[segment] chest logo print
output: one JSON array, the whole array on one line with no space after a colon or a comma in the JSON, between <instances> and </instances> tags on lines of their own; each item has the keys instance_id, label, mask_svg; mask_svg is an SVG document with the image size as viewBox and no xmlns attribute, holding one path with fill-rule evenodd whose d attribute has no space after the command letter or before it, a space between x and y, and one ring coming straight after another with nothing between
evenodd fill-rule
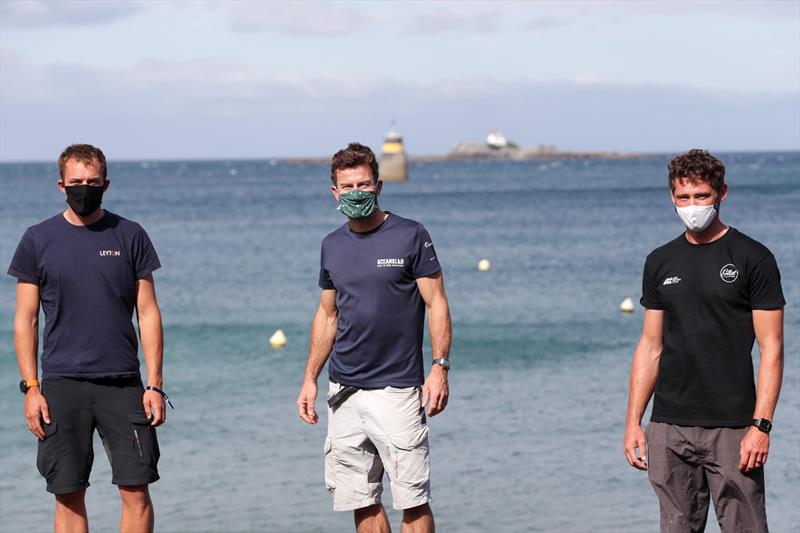
<instances>
[{"instance_id":1,"label":"chest logo print","mask_svg":"<svg viewBox=\"0 0 800 533\"><path fill-rule=\"evenodd\" d=\"M677 284L681 282L682 280L680 277L676 276L672 277L669 277L664 280L662 284L664 286L668 285Z\"/></svg>"},{"instance_id":2,"label":"chest logo print","mask_svg":"<svg viewBox=\"0 0 800 533\"><path fill-rule=\"evenodd\" d=\"M118 250L99 250L99 255L104 257L107 256L120 256L121 252Z\"/></svg>"},{"instance_id":3,"label":"chest logo print","mask_svg":"<svg viewBox=\"0 0 800 533\"><path fill-rule=\"evenodd\" d=\"M720 277L724 282L729 283L733 283L738 277L739 272L735 265L731 264L727 264L721 268L720 273Z\"/></svg>"},{"instance_id":4,"label":"chest logo print","mask_svg":"<svg viewBox=\"0 0 800 533\"><path fill-rule=\"evenodd\" d=\"M405 258L379 258L376 265L378 268L391 267L404 267L405 262Z\"/></svg>"}]
</instances>

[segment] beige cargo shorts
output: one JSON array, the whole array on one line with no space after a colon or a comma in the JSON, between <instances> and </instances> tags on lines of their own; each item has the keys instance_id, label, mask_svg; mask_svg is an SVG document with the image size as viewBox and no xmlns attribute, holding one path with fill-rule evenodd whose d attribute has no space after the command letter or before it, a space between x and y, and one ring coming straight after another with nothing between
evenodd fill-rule
<instances>
[{"instance_id":1,"label":"beige cargo shorts","mask_svg":"<svg viewBox=\"0 0 800 533\"><path fill-rule=\"evenodd\" d=\"M394 508L400 510L419 506L430 502L430 480L428 434L424 411L420 405L421 387L398 388L387 387L382 389L358 390L333 410L328 407L328 434L324 444L326 485L333 497L333 510L338 511L349 511L381 503L383 472L387 472L390 482ZM341 389L341 385L331 382L328 399Z\"/></svg>"}]
</instances>

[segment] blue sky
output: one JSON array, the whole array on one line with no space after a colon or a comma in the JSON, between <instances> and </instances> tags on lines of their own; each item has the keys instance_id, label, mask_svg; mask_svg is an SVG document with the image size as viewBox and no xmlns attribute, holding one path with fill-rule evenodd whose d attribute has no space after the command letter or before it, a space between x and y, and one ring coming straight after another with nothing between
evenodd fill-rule
<instances>
[{"instance_id":1,"label":"blue sky","mask_svg":"<svg viewBox=\"0 0 800 533\"><path fill-rule=\"evenodd\" d=\"M52 160L65 145L75 142L95 143L116 159L257 158L328 155L353 139L377 146L394 118L411 154L445 153L456 141L481 141L494 127L522 145L553 144L565 150L680 151L699 145L713 150L796 150L800 148L800 2L665 2L607 1L529 2L450 2L82 1L1 1L0 11L0 160Z\"/></svg>"}]
</instances>

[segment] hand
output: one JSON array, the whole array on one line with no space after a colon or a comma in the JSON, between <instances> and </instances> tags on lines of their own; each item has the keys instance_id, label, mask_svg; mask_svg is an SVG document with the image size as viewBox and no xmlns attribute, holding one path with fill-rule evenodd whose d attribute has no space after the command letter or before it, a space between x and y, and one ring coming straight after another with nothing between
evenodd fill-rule
<instances>
[{"instance_id":1,"label":"hand","mask_svg":"<svg viewBox=\"0 0 800 533\"><path fill-rule=\"evenodd\" d=\"M317 395L317 385L315 381L304 381L296 402L300 418L309 424L316 424L318 420L318 416L315 410L315 402Z\"/></svg>"},{"instance_id":2,"label":"hand","mask_svg":"<svg viewBox=\"0 0 800 533\"><path fill-rule=\"evenodd\" d=\"M432 368L430 373L423 386L422 391L421 406L429 404L427 413L431 418L444 410L448 402L449 394L447 371L441 365L435 364Z\"/></svg>"},{"instance_id":3,"label":"hand","mask_svg":"<svg viewBox=\"0 0 800 533\"><path fill-rule=\"evenodd\" d=\"M43 421L48 425L51 423L47 401L40 391L38 387L31 387L25 395L24 404L24 412L28 428L39 440L44 440L45 436L45 432L41 422Z\"/></svg>"},{"instance_id":4,"label":"hand","mask_svg":"<svg viewBox=\"0 0 800 533\"><path fill-rule=\"evenodd\" d=\"M639 424L627 427L624 440L624 452L627 460L631 466L640 470L646 471L648 467L647 462L647 444L645 435L641 428ZM638 457L635 450L639 448L640 454Z\"/></svg>"},{"instance_id":5,"label":"hand","mask_svg":"<svg viewBox=\"0 0 800 533\"><path fill-rule=\"evenodd\" d=\"M763 432L755 427L751 427L742 440L740 446L740 458L739 469L746 474L766 464L768 455L770 441L769 434Z\"/></svg>"},{"instance_id":6,"label":"hand","mask_svg":"<svg viewBox=\"0 0 800 533\"><path fill-rule=\"evenodd\" d=\"M143 404L146 416L152 421L150 425L156 427L162 424L166 421L166 407L164 398L161 393L151 390L145 390L143 397Z\"/></svg>"}]
</instances>

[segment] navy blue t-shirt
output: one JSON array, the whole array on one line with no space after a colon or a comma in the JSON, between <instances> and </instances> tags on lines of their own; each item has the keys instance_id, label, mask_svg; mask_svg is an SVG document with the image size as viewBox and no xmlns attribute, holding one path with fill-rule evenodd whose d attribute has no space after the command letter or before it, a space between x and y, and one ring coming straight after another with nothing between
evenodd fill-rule
<instances>
[{"instance_id":1,"label":"navy blue t-shirt","mask_svg":"<svg viewBox=\"0 0 800 533\"><path fill-rule=\"evenodd\" d=\"M365 388L406 387L422 385L424 379L422 349L425 306L416 284L416 279L432 275L441 269L429 234L422 224L390 213L388 217L378 228L366 233L353 232L347 223L327 236L322 243L319 284L322 289L335 289L338 312L337 333L329 365L330 379L337 383Z\"/></svg>"},{"instance_id":2,"label":"navy blue t-shirt","mask_svg":"<svg viewBox=\"0 0 800 533\"><path fill-rule=\"evenodd\" d=\"M161 266L158 257L147 234L138 224L107 211L102 219L89 226L73 226L60 214L31 227L23 234L7 273L17 279L39 285L41 302L45 315L44 344L41 358L42 380L63 377L93 378L139 376L138 344L131 316L135 307L137 281Z\"/></svg>"}]
</instances>

